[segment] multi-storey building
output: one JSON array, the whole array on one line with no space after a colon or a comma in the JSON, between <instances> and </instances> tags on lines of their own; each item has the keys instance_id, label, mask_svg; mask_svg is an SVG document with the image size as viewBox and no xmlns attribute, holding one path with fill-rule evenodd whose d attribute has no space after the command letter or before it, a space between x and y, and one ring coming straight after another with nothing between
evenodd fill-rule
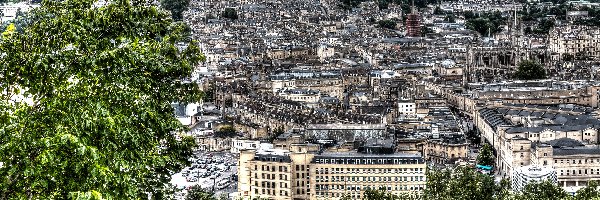
<instances>
[{"instance_id":1,"label":"multi-storey building","mask_svg":"<svg viewBox=\"0 0 600 200\"><path fill-rule=\"evenodd\" d=\"M559 186L568 187L577 187L586 186L588 181L594 180L596 181L600 181L600 149L595 145L587 145L587 146L576 140L567 138L562 138L560 139L533 144L533 148L531 150L531 164L542 166L547 166L552 168L556 171Z\"/></svg>"},{"instance_id":2,"label":"multi-storey building","mask_svg":"<svg viewBox=\"0 0 600 200\"><path fill-rule=\"evenodd\" d=\"M364 199L364 190L375 189L383 189L393 194L407 193L412 192L418 192L424 188L426 179L425 175L426 165L420 155L416 154L391 153L385 154L367 153L369 148L365 148L362 152L326 152L315 156L311 164L311 174L310 185L312 186L311 199L339 199L346 195L350 196L353 199Z\"/></svg>"},{"instance_id":3,"label":"multi-storey building","mask_svg":"<svg viewBox=\"0 0 600 200\"><path fill-rule=\"evenodd\" d=\"M268 149L263 149L241 151L238 166L238 187L239 197L246 199L251 199L259 197L263 199L291 199L308 199L309 190L309 175L308 170L310 162L314 156L314 152L303 151L299 147L297 152L281 149Z\"/></svg>"},{"instance_id":4,"label":"multi-storey building","mask_svg":"<svg viewBox=\"0 0 600 200\"><path fill-rule=\"evenodd\" d=\"M469 143L461 133L456 135L452 135L444 136L437 138L429 138L424 146L424 156L425 160L433 162L433 163L442 165L447 164L452 164L459 159L463 159L466 160L468 156Z\"/></svg>"},{"instance_id":5,"label":"multi-storey building","mask_svg":"<svg viewBox=\"0 0 600 200\"><path fill-rule=\"evenodd\" d=\"M553 107L530 106L517 109L513 107L488 108L482 109L475 116L475 124L482 133L483 138L493 146L497 153L496 165L501 174L512 176L519 167L535 165L552 167L557 173L559 185L566 187L586 185L589 180L600 180L600 155L600 151L597 147L599 137L598 130L600 126L600 121L592 115L588 109L575 107L568 109Z\"/></svg>"},{"instance_id":6,"label":"multi-storey building","mask_svg":"<svg viewBox=\"0 0 600 200\"><path fill-rule=\"evenodd\" d=\"M346 195L354 199L364 199L364 192L369 189L384 189L394 194L407 193L414 193L419 194L426 184L426 165L420 154L394 153L393 147L389 145L379 145L363 146L356 150L336 148L336 151L327 151L320 153L307 144L293 144L290 150L278 149L269 149L247 150L241 152L239 161L238 174L239 179L238 186L239 197L246 199L251 199L259 197L265 199L339 199Z\"/></svg>"},{"instance_id":7,"label":"multi-storey building","mask_svg":"<svg viewBox=\"0 0 600 200\"><path fill-rule=\"evenodd\" d=\"M559 54L560 55L568 54L574 56L587 56L597 58L600 56L600 29L586 26L556 26L550 33L548 37L549 43L549 48L550 52Z\"/></svg>"}]
</instances>

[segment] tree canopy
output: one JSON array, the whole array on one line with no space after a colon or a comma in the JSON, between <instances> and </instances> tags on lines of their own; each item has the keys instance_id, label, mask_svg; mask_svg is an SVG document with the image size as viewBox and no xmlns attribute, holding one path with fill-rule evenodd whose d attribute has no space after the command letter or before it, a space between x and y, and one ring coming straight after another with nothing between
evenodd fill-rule
<instances>
[{"instance_id":1,"label":"tree canopy","mask_svg":"<svg viewBox=\"0 0 600 200\"><path fill-rule=\"evenodd\" d=\"M506 179L497 184L492 176L481 174L469 168L463 167L458 167L452 171L450 170L430 170L427 175L427 184L425 190L425 199L442 199L446 200L459 199L487 199L492 200L496 199L500 200L505 198L509 195L510 185Z\"/></svg>"},{"instance_id":2,"label":"tree canopy","mask_svg":"<svg viewBox=\"0 0 600 200\"><path fill-rule=\"evenodd\" d=\"M189 6L190 0L161 0L160 2L162 7L165 9L170 11L172 16L173 20L179 21L183 20L183 13L187 8Z\"/></svg>"},{"instance_id":3,"label":"tree canopy","mask_svg":"<svg viewBox=\"0 0 600 200\"><path fill-rule=\"evenodd\" d=\"M66 0L62 1L44 1L39 8L30 11L33 20L21 32L8 30L3 34L0 45L0 108L0 199L146 199L150 196L154 199L168 199L171 187L169 183L171 176L189 164L188 157L192 155L194 139L174 134L185 129L174 116L170 102L197 102L203 96L196 83L181 82L190 75L194 66L205 59L195 41L189 42L189 30L184 23L174 23L169 13L145 1L117 0L102 6L94 5L92 0Z\"/></svg>"},{"instance_id":4,"label":"tree canopy","mask_svg":"<svg viewBox=\"0 0 600 200\"><path fill-rule=\"evenodd\" d=\"M214 197L214 193L206 191L199 185L194 185L189 189L187 194L185 198L185 200L216 200L218 199Z\"/></svg>"},{"instance_id":5,"label":"tree canopy","mask_svg":"<svg viewBox=\"0 0 600 200\"><path fill-rule=\"evenodd\" d=\"M531 200L561 200L566 198L569 196L567 192L557 185L550 182L546 180L547 181L535 182L527 184L521 193L516 195L516 199Z\"/></svg>"},{"instance_id":6,"label":"tree canopy","mask_svg":"<svg viewBox=\"0 0 600 200\"><path fill-rule=\"evenodd\" d=\"M483 13L476 17L471 13L469 14L465 13L465 17L467 20L465 24L468 29L476 31L484 36L492 35L501 31L502 29L502 25L506 23L506 18L502 16L501 12L494 12L490 13ZM469 15L469 17L466 16Z\"/></svg>"},{"instance_id":7,"label":"tree canopy","mask_svg":"<svg viewBox=\"0 0 600 200\"><path fill-rule=\"evenodd\" d=\"M523 191L517 192L511 191L511 185L508 179L503 179L499 181L495 181L493 176L485 175L466 167L459 167L452 169L442 169L444 170L429 169L427 173L427 181L425 189L422 194L406 193L399 195L393 194L382 189L378 190L369 189L364 192L364 199L369 200L415 200L419 199L428 200L465 200L469 199L478 200L591 200L600 198L600 191L596 182L592 181L585 187L581 189L573 196L568 195L562 188L557 185L547 181L537 182L533 182L526 185ZM348 194L342 196L342 200L352 199Z\"/></svg>"},{"instance_id":8,"label":"tree canopy","mask_svg":"<svg viewBox=\"0 0 600 200\"><path fill-rule=\"evenodd\" d=\"M530 60L526 60L519 63L518 68L514 75L514 78L521 80L528 80L543 79L547 78L545 69L544 69L542 65L536 62Z\"/></svg>"},{"instance_id":9,"label":"tree canopy","mask_svg":"<svg viewBox=\"0 0 600 200\"><path fill-rule=\"evenodd\" d=\"M223 138L224 137L233 137L237 135L237 131L236 130L233 126L229 125L226 125L221 127L216 131L214 132L214 136L217 137Z\"/></svg>"},{"instance_id":10,"label":"tree canopy","mask_svg":"<svg viewBox=\"0 0 600 200\"><path fill-rule=\"evenodd\" d=\"M494 164L494 157L492 149L490 145L486 143L487 144L484 144L479 153L476 160L477 162L477 164L489 166L493 166Z\"/></svg>"},{"instance_id":11,"label":"tree canopy","mask_svg":"<svg viewBox=\"0 0 600 200\"><path fill-rule=\"evenodd\" d=\"M396 27L396 22L392 20L381 20L379 21L378 22L378 26L382 28L393 29L397 28Z\"/></svg>"},{"instance_id":12,"label":"tree canopy","mask_svg":"<svg viewBox=\"0 0 600 200\"><path fill-rule=\"evenodd\" d=\"M238 15L236 10L233 8L227 8L223 11L222 16L222 17L234 20L238 19Z\"/></svg>"}]
</instances>

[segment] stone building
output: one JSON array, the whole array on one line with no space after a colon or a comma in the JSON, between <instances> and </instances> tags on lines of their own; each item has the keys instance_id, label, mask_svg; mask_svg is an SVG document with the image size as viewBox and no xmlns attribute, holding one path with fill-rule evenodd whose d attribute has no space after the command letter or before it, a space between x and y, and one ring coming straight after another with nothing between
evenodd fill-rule
<instances>
[{"instance_id":1,"label":"stone building","mask_svg":"<svg viewBox=\"0 0 600 200\"><path fill-rule=\"evenodd\" d=\"M586 108L573 108L564 110L554 107L545 106L542 110L540 106L522 107L518 109L510 107L485 108L476 113L475 124L485 140L493 146L496 151L497 161L496 165L501 174L511 176L517 168L531 165L548 166L557 170L559 186L578 186L585 185L590 180L598 180L600 171L594 166L600 166L600 152L598 148L600 121L589 113Z\"/></svg>"},{"instance_id":2,"label":"stone building","mask_svg":"<svg viewBox=\"0 0 600 200\"><path fill-rule=\"evenodd\" d=\"M363 146L357 150L345 149L338 149L321 153L304 148L306 144L293 144L290 150L266 148L254 150L246 150L241 152L238 164L238 197L244 199L251 199L259 197L265 199L340 199L346 194L355 199L364 199L364 192L369 189L384 189L394 194L414 192L419 193L425 187L426 179L426 165L422 158L419 154L394 153L392 146L369 145Z\"/></svg>"},{"instance_id":3,"label":"stone building","mask_svg":"<svg viewBox=\"0 0 600 200\"><path fill-rule=\"evenodd\" d=\"M470 143L466 140L462 134L455 135L444 135L438 138L429 138L424 146L423 153L425 160L430 161L433 163L441 165L448 164L453 164L460 159L466 160L468 157L469 147L468 149Z\"/></svg>"}]
</instances>

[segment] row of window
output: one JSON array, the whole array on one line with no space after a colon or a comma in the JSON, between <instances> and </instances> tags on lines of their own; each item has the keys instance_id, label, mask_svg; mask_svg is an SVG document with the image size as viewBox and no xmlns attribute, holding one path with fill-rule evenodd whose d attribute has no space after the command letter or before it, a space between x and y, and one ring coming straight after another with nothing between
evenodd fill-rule
<instances>
[{"instance_id":1,"label":"row of window","mask_svg":"<svg viewBox=\"0 0 600 200\"><path fill-rule=\"evenodd\" d=\"M261 179L265 179L272 180L276 178L277 178L276 174L261 173ZM284 174L279 174L278 178L280 179L278 180L288 180L288 175ZM258 173L254 173L254 178L258 179Z\"/></svg>"},{"instance_id":2,"label":"row of window","mask_svg":"<svg viewBox=\"0 0 600 200\"><path fill-rule=\"evenodd\" d=\"M566 159L560 159L560 164L585 164L600 163L600 159L570 159L572 160ZM554 159L556 165L559 161L558 159Z\"/></svg>"},{"instance_id":3,"label":"row of window","mask_svg":"<svg viewBox=\"0 0 600 200\"><path fill-rule=\"evenodd\" d=\"M364 169L348 168L317 168L315 173L318 174L353 174L362 173L371 174L376 173L374 174L387 173L392 173L396 174L401 173L416 173L420 174L424 173L425 169L423 168L402 168L390 169L368 168Z\"/></svg>"},{"instance_id":4,"label":"row of window","mask_svg":"<svg viewBox=\"0 0 600 200\"><path fill-rule=\"evenodd\" d=\"M362 190L369 190L374 189L390 191L411 191L420 190L424 189L424 185L406 185L388 186L366 185L330 185L322 185L318 184L316 185L315 186L315 191L317 195L322 194L327 194L328 192L337 191L343 190L345 193L360 192L362 188Z\"/></svg>"},{"instance_id":5,"label":"row of window","mask_svg":"<svg viewBox=\"0 0 600 200\"><path fill-rule=\"evenodd\" d=\"M577 175L600 175L600 169L589 169L589 172L588 169L580 169L578 170L560 170L560 174L561 176L566 175L566 176Z\"/></svg>"},{"instance_id":6,"label":"row of window","mask_svg":"<svg viewBox=\"0 0 600 200\"><path fill-rule=\"evenodd\" d=\"M425 180L424 176L415 176L393 177L358 177L330 176L316 176L315 180L316 180L317 183L322 182L355 182L389 182L396 181L394 182L416 181L423 181Z\"/></svg>"},{"instance_id":7,"label":"row of window","mask_svg":"<svg viewBox=\"0 0 600 200\"><path fill-rule=\"evenodd\" d=\"M259 189L256 188L255 191L255 195L273 195L273 197L276 193L276 190L274 189L260 189L261 193L259 193ZM279 190L279 196L289 196L289 195L288 191Z\"/></svg>"},{"instance_id":8,"label":"row of window","mask_svg":"<svg viewBox=\"0 0 600 200\"><path fill-rule=\"evenodd\" d=\"M389 158L385 159L368 159L348 158L345 158L341 159L315 159L316 163L325 164L419 164L419 160L417 159L393 159Z\"/></svg>"},{"instance_id":9,"label":"row of window","mask_svg":"<svg viewBox=\"0 0 600 200\"><path fill-rule=\"evenodd\" d=\"M270 171L275 172L277 170L279 172L288 172L288 167L286 166L275 166L265 165L261 165L261 170L264 171ZM254 170L258 170L258 165L254 165Z\"/></svg>"}]
</instances>

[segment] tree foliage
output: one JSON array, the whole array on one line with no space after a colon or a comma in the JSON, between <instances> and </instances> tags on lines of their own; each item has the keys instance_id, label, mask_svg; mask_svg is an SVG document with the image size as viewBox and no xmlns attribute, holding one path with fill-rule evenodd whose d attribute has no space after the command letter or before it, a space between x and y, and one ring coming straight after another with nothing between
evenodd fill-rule
<instances>
[{"instance_id":1,"label":"tree foliage","mask_svg":"<svg viewBox=\"0 0 600 200\"><path fill-rule=\"evenodd\" d=\"M382 189L378 190L367 189L364 193L365 200L415 200L419 199L418 195L410 193L405 193L398 195L393 194L386 191ZM349 200L349 196L345 196L348 198Z\"/></svg>"},{"instance_id":2,"label":"tree foliage","mask_svg":"<svg viewBox=\"0 0 600 200\"><path fill-rule=\"evenodd\" d=\"M216 87L214 83L209 83L208 87L206 87L203 91L205 95L203 97L203 102L214 102L214 97L215 93L214 92L216 91Z\"/></svg>"},{"instance_id":3,"label":"tree foliage","mask_svg":"<svg viewBox=\"0 0 600 200\"><path fill-rule=\"evenodd\" d=\"M237 131L236 130L233 126L229 125L227 125L220 127L216 132L215 130L214 136L217 137L233 137L237 135Z\"/></svg>"},{"instance_id":4,"label":"tree foliage","mask_svg":"<svg viewBox=\"0 0 600 200\"><path fill-rule=\"evenodd\" d=\"M162 7L165 9L170 11L172 16L173 20L179 21L183 20L183 12L186 10L190 3L190 0L161 0L160 2Z\"/></svg>"},{"instance_id":5,"label":"tree foliage","mask_svg":"<svg viewBox=\"0 0 600 200\"><path fill-rule=\"evenodd\" d=\"M397 28L396 27L396 22L392 20L381 20L379 21L378 22L378 26L382 28L393 29Z\"/></svg>"},{"instance_id":6,"label":"tree foliage","mask_svg":"<svg viewBox=\"0 0 600 200\"><path fill-rule=\"evenodd\" d=\"M187 194L185 198L185 200L216 200L218 199L214 197L214 193L205 190L199 185L194 185L189 189Z\"/></svg>"},{"instance_id":7,"label":"tree foliage","mask_svg":"<svg viewBox=\"0 0 600 200\"><path fill-rule=\"evenodd\" d=\"M506 23L506 18L502 16L501 12L494 12L490 13L483 13L479 14L479 17L473 18L464 17L468 19L465 24L468 29L476 31L482 35L486 36L495 34L502 31L502 25Z\"/></svg>"},{"instance_id":8,"label":"tree foliage","mask_svg":"<svg viewBox=\"0 0 600 200\"><path fill-rule=\"evenodd\" d=\"M560 200L568 198L569 196L567 192L557 185L552 183L549 181L543 181L541 182L536 182L530 183L526 185L521 193L516 195L516 199L525 200Z\"/></svg>"},{"instance_id":9,"label":"tree foliage","mask_svg":"<svg viewBox=\"0 0 600 200\"><path fill-rule=\"evenodd\" d=\"M500 184L496 184L493 177L479 173L469 168L463 167L458 167L452 171L450 170L430 170L427 175L427 180L424 198L427 199L441 199L445 200L460 199L488 199L490 200L506 198L510 189L510 185L507 180L503 180Z\"/></svg>"},{"instance_id":10,"label":"tree foliage","mask_svg":"<svg viewBox=\"0 0 600 200\"><path fill-rule=\"evenodd\" d=\"M454 200L458 199L463 200L471 199L482 200L581 200L588 200L600 198L600 191L597 183L593 181L589 183L587 187L580 189L575 196L570 196L560 187L547 181L529 183L522 192L512 192L510 183L508 179L502 179L497 183L492 176L482 174L466 167L456 167L458 168L440 170L430 169L427 173L427 181L425 189L421 195L416 195L408 193L399 196L390 193L384 190L366 190L364 194L364 199L369 200L399 200L404 199L445 200ZM344 195L342 199L351 199L349 195Z\"/></svg>"},{"instance_id":11,"label":"tree foliage","mask_svg":"<svg viewBox=\"0 0 600 200\"><path fill-rule=\"evenodd\" d=\"M545 69L544 69L542 65L536 62L530 60L526 60L519 63L518 68L514 75L514 78L521 80L526 80L543 79L547 78Z\"/></svg>"},{"instance_id":12,"label":"tree foliage","mask_svg":"<svg viewBox=\"0 0 600 200\"><path fill-rule=\"evenodd\" d=\"M238 15L236 10L233 8L227 8L223 11L222 16L222 17L234 20L238 19Z\"/></svg>"},{"instance_id":13,"label":"tree foliage","mask_svg":"<svg viewBox=\"0 0 600 200\"><path fill-rule=\"evenodd\" d=\"M494 164L494 157L492 149L490 145L486 143L487 144L484 144L479 153L476 160L477 162L477 164L488 166L493 166Z\"/></svg>"},{"instance_id":14,"label":"tree foliage","mask_svg":"<svg viewBox=\"0 0 600 200\"><path fill-rule=\"evenodd\" d=\"M589 181L587 186L577 191L574 197L574 199L581 200L585 200L600 199L600 190L599 188L600 186L597 181Z\"/></svg>"},{"instance_id":15,"label":"tree foliage","mask_svg":"<svg viewBox=\"0 0 600 200\"><path fill-rule=\"evenodd\" d=\"M568 10L572 10L572 6L568 4L559 4L555 6L549 8L545 7L541 7L533 5L527 5L522 8L524 9L518 12L518 13L522 21L534 21L542 19L545 19L550 15L554 16L557 20L566 20L566 14Z\"/></svg>"},{"instance_id":16,"label":"tree foliage","mask_svg":"<svg viewBox=\"0 0 600 200\"><path fill-rule=\"evenodd\" d=\"M66 0L62 1L44 1L39 8L30 11L33 21L25 27L23 32L16 31L3 35L0 44L0 64L0 164L0 199L147 199L149 195L154 199L167 199L171 188L168 183L172 175L190 163L187 158L193 154L194 139L187 137L178 137L174 134L185 129L172 114L171 102L198 102L202 95L196 84L179 81L190 75L194 66L205 59L195 41L181 45L187 35L184 23L173 23L169 13L144 1L117 0L103 6L93 6L93 0ZM24 96L26 100L14 100Z\"/></svg>"}]
</instances>

